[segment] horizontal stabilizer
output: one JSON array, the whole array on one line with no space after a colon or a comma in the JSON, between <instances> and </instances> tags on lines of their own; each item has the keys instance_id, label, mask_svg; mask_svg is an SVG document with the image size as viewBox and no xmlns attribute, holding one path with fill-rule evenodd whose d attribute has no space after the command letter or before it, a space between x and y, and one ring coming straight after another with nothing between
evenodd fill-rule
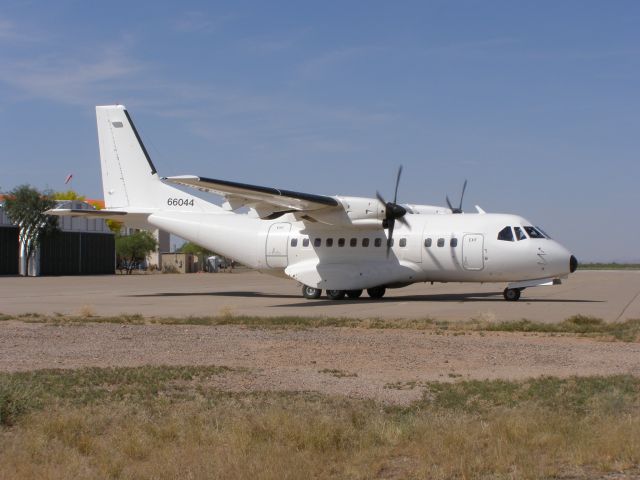
<instances>
[{"instance_id":1,"label":"horizontal stabilizer","mask_svg":"<svg viewBox=\"0 0 640 480\"><path fill-rule=\"evenodd\" d=\"M51 209L44 212L49 215L62 216L71 216L93 218L100 218L119 217L127 215L127 212L122 211L106 210L75 209Z\"/></svg>"}]
</instances>

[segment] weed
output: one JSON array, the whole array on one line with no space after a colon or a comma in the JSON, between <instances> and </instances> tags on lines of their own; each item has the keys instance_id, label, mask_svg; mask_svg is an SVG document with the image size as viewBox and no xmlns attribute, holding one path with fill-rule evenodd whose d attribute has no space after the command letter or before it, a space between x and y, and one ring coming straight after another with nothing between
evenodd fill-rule
<instances>
[{"instance_id":1,"label":"weed","mask_svg":"<svg viewBox=\"0 0 640 480\"><path fill-rule=\"evenodd\" d=\"M259 316L234 315L231 309L224 307L218 316L160 317L144 317L139 314L124 314L116 316L67 316L56 314L52 316L30 313L16 316L0 315L0 320L9 320L13 319L29 322L60 324L103 323L141 324L148 323L170 325L207 325L211 326L236 325L251 328L278 329L297 329L329 327L383 329L407 329L427 331L437 334L463 335L467 332L477 332L481 333L494 331L509 332L530 332L545 333L550 335L569 334L632 342L640 340L640 319L629 319L618 322L608 322L596 317L584 315L574 315L561 322L538 322L525 319L511 321L495 322L491 314L484 314L465 322L452 322L428 317L417 319L400 319L325 317L281 316L265 317Z\"/></svg>"},{"instance_id":2,"label":"weed","mask_svg":"<svg viewBox=\"0 0 640 480\"><path fill-rule=\"evenodd\" d=\"M332 369L324 368L326 369L319 370L318 373L329 374L337 378L354 377L358 377L357 373L352 373L348 372L338 369Z\"/></svg>"},{"instance_id":3,"label":"weed","mask_svg":"<svg viewBox=\"0 0 640 480\"><path fill-rule=\"evenodd\" d=\"M314 478L562 478L581 476L602 477L609 473L635 472L640 461L640 379L630 376L557 379L549 377L518 382L499 381L405 382L426 389L422 399L407 407L387 406L368 400L326 396L313 393L279 392L230 393L207 387L208 380L229 370L221 367L142 367L113 369L51 370L0 375L1 391L12 394L12 405L22 405L9 423L0 426L0 478L252 478L257 479L296 478L298 472L308 472Z\"/></svg>"}]
</instances>

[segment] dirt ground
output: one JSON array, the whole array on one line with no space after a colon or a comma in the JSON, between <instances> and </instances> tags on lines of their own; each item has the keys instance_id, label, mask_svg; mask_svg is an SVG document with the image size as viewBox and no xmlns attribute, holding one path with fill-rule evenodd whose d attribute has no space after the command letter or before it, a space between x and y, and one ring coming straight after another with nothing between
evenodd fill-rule
<instances>
[{"instance_id":1,"label":"dirt ground","mask_svg":"<svg viewBox=\"0 0 640 480\"><path fill-rule=\"evenodd\" d=\"M460 379L519 379L544 375L558 376L627 374L640 375L640 343L608 342L581 338L517 333L438 333L431 331L356 328L258 329L235 326L86 324L76 325L58 325L12 321L0 322L0 371L22 371L46 368L63 368L156 365L217 365L237 368L233 373L220 377L218 387L233 391L311 391L380 400L387 403L406 404L421 396L420 381L454 381Z\"/></svg>"}]
</instances>

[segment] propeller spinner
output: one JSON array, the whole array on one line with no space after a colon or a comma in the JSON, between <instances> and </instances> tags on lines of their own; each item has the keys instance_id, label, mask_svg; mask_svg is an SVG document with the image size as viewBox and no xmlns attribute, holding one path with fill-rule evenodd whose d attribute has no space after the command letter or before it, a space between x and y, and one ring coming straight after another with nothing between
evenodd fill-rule
<instances>
[{"instance_id":1,"label":"propeller spinner","mask_svg":"<svg viewBox=\"0 0 640 480\"><path fill-rule=\"evenodd\" d=\"M385 216L383 220L383 228L388 229L389 234L387 244L387 255L388 257L392 245L393 233L395 225L395 221L397 220L408 227L409 225L407 221L403 218L407 212L405 208L397 204L397 196L400 179L403 167L401 165L398 170L394 194L393 202L388 202L383 198L379 192L375 192L378 199L385 207Z\"/></svg>"}]
</instances>

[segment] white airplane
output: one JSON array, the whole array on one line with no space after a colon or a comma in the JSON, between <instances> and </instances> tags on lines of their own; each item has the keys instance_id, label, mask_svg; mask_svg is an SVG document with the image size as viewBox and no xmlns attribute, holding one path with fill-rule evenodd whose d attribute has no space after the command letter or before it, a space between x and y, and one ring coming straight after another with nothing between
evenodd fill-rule
<instances>
[{"instance_id":1,"label":"white airplane","mask_svg":"<svg viewBox=\"0 0 640 480\"><path fill-rule=\"evenodd\" d=\"M398 173L393 201L386 202L378 193L377 198L317 195L189 175L160 178L125 106L96 106L105 210L91 211L55 208L49 214L87 216L116 219L132 226L150 226L165 230L264 273L291 278L300 282L304 298L318 299L324 289L328 299L359 298L365 288L371 298L382 298L387 288L399 288L418 282L507 282L503 298L512 301L518 300L523 288L557 284L577 269L577 260L568 250L526 219L516 215L486 213L477 206L478 213L462 214L461 206L454 209L447 197L448 208L427 205L397 204L396 199L401 168ZM212 192L226 198L222 207L181 190L173 185L191 187L203 192ZM242 207L245 213L234 212Z\"/></svg>"}]
</instances>

